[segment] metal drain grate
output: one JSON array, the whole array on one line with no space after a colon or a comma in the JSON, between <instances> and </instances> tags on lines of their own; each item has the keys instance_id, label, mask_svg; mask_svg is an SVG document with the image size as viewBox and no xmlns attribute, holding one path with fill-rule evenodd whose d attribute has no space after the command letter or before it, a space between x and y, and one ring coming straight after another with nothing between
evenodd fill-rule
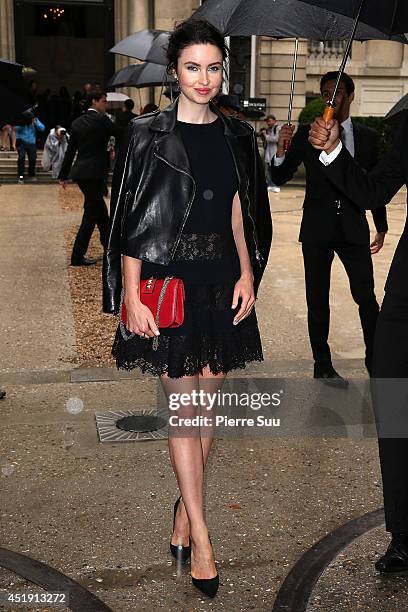
<instances>
[{"instance_id":1,"label":"metal drain grate","mask_svg":"<svg viewBox=\"0 0 408 612\"><path fill-rule=\"evenodd\" d=\"M168 414L167 409L162 411L155 409L149 408L140 410L127 410L109 411L102 413L95 413L97 432L101 443L133 442L151 440L166 439L168 436Z\"/></svg>"}]
</instances>

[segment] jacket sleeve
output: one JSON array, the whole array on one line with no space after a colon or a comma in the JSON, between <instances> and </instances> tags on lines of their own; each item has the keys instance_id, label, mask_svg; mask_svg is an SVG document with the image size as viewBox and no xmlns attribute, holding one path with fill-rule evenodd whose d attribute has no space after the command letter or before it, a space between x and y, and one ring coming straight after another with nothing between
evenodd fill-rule
<instances>
[{"instance_id":1,"label":"jacket sleeve","mask_svg":"<svg viewBox=\"0 0 408 612\"><path fill-rule=\"evenodd\" d=\"M35 120L35 128L40 131L45 131L45 127L43 123L36 117Z\"/></svg>"},{"instance_id":2,"label":"jacket sleeve","mask_svg":"<svg viewBox=\"0 0 408 612\"><path fill-rule=\"evenodd\" d=\"M387 215L387 211L386 206L382 206L371 211L371 212L376 230L379 233L386 233L388 230ZM373 169L378 162L379 158L379 133L372 130L370 130L370 134L372 131L372 136L370 144L370 161L369 165L366 169L369 171Z\"/></svg>"},{"instance_id":3,"label":"jacket sleeve","mask_svg":"<svg viewBox=\"0 0 408 612\"><path fill-rule=\"evenodd\" d=\"M395 140L391 151L383 157L371 172L364 171L349 153L344 146L336 159L326 167L323 163L322 168L328 178L340 192L344 194L362 209L373 209L380 208L389 203L405 182L404 172L401 154L404 149L403 138L407 136L406 128L401 130L399 135ZM319 151L315 151L316 155L319 155Z\"/></svg>"},{"instance_id":4,"label":"jacket sleeve","mask_svg":"<svg viewBox=\"0 0 408 612\"><path fill-rule=\"evenodd\" d=\"M289 148L285 155L284 161L278 166L274 166L274 158L272 159L270 169L272 181L279 186L291 180L302 162L303 162L304 154L305 135L303 126L296 133L293 138Z\"/></svg>"},{"instance_id":5,"label":"jacket sleeve","mask_svg":"<svg viewBox=\"0 0 408 612\"><path fill-rule=\"evenodd\" d=\"M273 230L271 213L263 162L260 155L257 143L255 130L252 133L252 140L254 164L254 174L256 190L255 197L255 221L258 238L261 245L262 251L260 254L262 258L261 262L261 266L255 264L253 268L254 278L254 286L255 298L257 295L260 282L267 263L271 246Z\"/></svg>"},{"instance_id":6,"label":"jacket sleeve","mask_svg":"<svg viewBox=\"0 0 408 612\"><path fill-rule=\"evenodd\" d=\"M122 218L127 190L131 177L130 172L133 144L134 140L132 123L127 128L122 140L115 166L113 175L110 205L110 218L107 248L105 249L102 269L103 279L103 312L110 314L118 314L120 305L122 286L121 249Z\"/></svg>"},{"instance_id":7,"label":"jacket sleeve","mask_svg":"<svg viewBox=\"0 0 408 612\"><path fill-rule=\"evenodd\" d=\"M78 144L74 133L72 133L69 142L64 158L58 178L60 180L65 180L68 178L71 167L78 147Z\"/></svg>"}]
</instances>

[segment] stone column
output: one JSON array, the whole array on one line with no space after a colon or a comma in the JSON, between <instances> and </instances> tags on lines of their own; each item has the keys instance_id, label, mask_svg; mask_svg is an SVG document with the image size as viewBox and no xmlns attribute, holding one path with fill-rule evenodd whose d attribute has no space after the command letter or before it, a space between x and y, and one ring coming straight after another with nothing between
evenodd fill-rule
<instances>
[{"instance_id":1,"label":"stone column","mask_svg":"<svg viewBox=\"0 0 408 612\"><path fill-rule=\"evenodd\" d=\"M281 123L287 120L295 40L277 40L267 37L260 37L259 47L257 77L256 92L257 96L267 98L266 114L273 113ZM305 103L306 64L307 46L306 41L300 40L299 47L292 118L295 122Z\"/></svg>"},{"instance_id":2,"label":"stone column","mask_svg":"<svg viewBox=\"0 0 408 612\"><path fill-rule=\"evenodd\" d=\"M141 30L148 28L148 0L115 0L115 43L135 32ZM135 112L139 115L140 108L149 102L149 91L147 87L139 90L135 88L123 88L116 91L121 91L133 99L135 103ZM116 57L116 71L130 64L139 63L136 59L118 55Z\"/></svg>"},{"instance_id":3,"label":"stone column","mask_svg":"<svg viewBox=\"0 0 408 612\"><path fill-rule=\"evenodd\" d=\"M0 57L11 60L15 60L15 50L14 27L14 17L13 0L0 0Z\"/></svg>"}]
</instances>

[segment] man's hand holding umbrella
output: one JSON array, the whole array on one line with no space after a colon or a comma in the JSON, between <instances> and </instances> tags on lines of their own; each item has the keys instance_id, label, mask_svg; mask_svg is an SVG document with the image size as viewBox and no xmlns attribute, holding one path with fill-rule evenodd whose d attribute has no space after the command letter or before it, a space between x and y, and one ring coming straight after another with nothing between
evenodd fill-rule
<instances>
[{"instance_id":1,"label":"man's hand holding umbrella","mask_svg":"<svg viewBox=\"0 0 408 612\"><path fill-rule=\"evenodd\" d=\"M309 135L309 141L315 149L326 152L328 155L339 146L340 140L340 133L338 121L336 119L332 119L326 122L323 117L318 117L311 125Z\"/></svg>"},{"instance_id":2,"label":"man's hand holding umbrella","mask_svg":"<svg viewBox=\"0 0 408 612\"><path fill-rule=\"evenodd\" d=\"M295 126L294 124L290 124L286 123L280 129L278 142L276 156L279 158L284 156L289 146L294 134Z\"/></svg>"}]
</instances>

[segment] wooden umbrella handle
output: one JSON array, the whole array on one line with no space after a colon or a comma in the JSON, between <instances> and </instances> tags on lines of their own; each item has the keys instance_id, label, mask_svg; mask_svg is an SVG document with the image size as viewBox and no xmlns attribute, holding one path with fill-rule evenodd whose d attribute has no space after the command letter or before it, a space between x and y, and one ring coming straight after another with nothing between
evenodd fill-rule
<instances>
[{"instance_id":1,"label":"wooden umbrella handle","mask_svg":"<svg viewBox=\"0 0 408 612\"><path fill-rule=\"evenodd\" d=\"M331 121L334 117L335 112L335 108L332 106L327 105L324 110L323 117L324 121L327 122Z\"/></svg>"}]
</instances>

